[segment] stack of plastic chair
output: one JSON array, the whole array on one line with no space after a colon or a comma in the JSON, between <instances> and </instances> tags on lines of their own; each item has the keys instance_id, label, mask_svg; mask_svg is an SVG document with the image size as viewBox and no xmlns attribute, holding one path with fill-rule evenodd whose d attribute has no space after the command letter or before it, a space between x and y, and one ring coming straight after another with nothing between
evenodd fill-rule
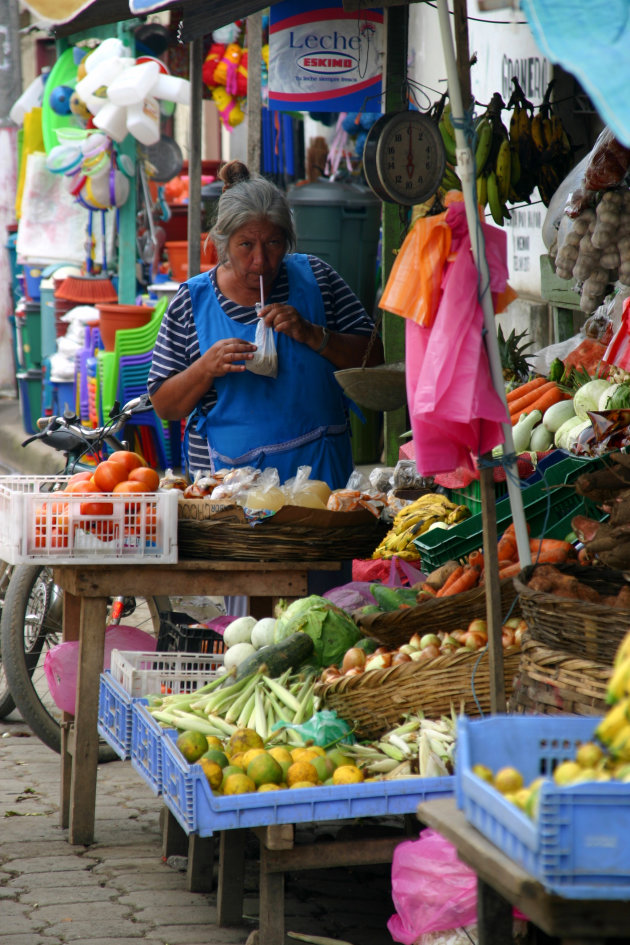
<instances>
[{"instance_id":1,"label":"stack of plastic chair","mask_svg":"<svg viewBox=\"0 0 630 945\"><path fill-rule=\"evenodd\" d=\"M94 358L97 350L103 347L98 327L87 325L85 329L85 345L75 356L75 381L76 385L78 414L82 421L92 425L92 419L90 411L90 398L88 388L88 361Z\"/></svg>"},{"instance_id":2,"label":"stack of plastic chair","mask_svg":"<svg viewBox=\"0 0 630 945\"><path fill-rule=\"evenodd\" d=\"M137 415L128 422L127 427L136 428L143 446L143 454L150 464L165 469L179 464L179 456L174 463L169 424L159 419L152 409ZM118 366L118 381L117 396L119 401L123 403L146 392L152 357L152 351L136 355L121 355ZM152 462L146 450L154 455L156 461Z\"/></svg>"}]
</instances>

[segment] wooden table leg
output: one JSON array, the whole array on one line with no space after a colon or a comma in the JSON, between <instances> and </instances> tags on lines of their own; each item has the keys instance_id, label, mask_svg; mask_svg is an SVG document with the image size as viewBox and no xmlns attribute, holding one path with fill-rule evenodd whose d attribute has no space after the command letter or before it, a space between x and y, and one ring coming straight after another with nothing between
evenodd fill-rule
<instances>
[{"instance_id":1,"label":"wooden table leg","mask_svg":"<svg viewBox=\"0 0 630 945\"><path fill-rule=\"evenodd\" d=\"M258 945L276 945L285 941L284 872L274 872L268 869L268 851L265 845L261 843L260 852L259 911L259 932Z\"/></svg>"},{"instance_id":2,"label":"wooden table leg","mask_svg":"<svg viewBox=\"0 0 630 945\"><path fill-rule=\"evenodd\" d=\"M512 905L491 886L478 877L477 882L477 909L478 931L478 945L512 945L513 939L513 928Z\"/></svg>"},{"instance_id":3,"label":"wooden table leg","mask_svg":"<svg viewBox=\"0 0 630 945\"><path fill-rule=\"evenodd\" d=\"M245 829L222 830L220 837L219 869L217 893L218 926L238 925L242 924L244 889L245 845L247 833Z\"/></svg>"},{"instance_id":4,"label":"wooden table leg","mask_svg":"<svg viewBox=\"0 0 630 945\"><path fill-rule=\"evenodd\" d=\"M192 833L188 838L187 889L192 892L211 892L213 888L214 872L214 851L215 845L213 837L201 837Z\"/></svg>"},{"instance_id":5,"label":"wooden table leg","mask_svg":"<svg viewBox=\"0 0 630 945\"><path fill-rule=\"evenodd\" d=\"M162 832L162 858L167 859L172 855L187 856L188 852L188 836L168 807L163 806L160 815L160 824Z\"/></svg>"},{"instance_id":6,"label":"wooden table leg","mask_svg":"<svg viewBox=\"0 0 630 945\"><path fill-rule=\"evenodd\" d=\"M92 843L94 838L95 804L99 743L97 731L99 690L99 678L103 668L107 605L107 597L83 597L81 601L79 639L79 652L70 798L69 839L70 844L84 845Z\"/></svg>"},{"instance_id":7,"label":"wooden table leg","mask_svg":"<svg viewBox=\"0 0 630 945\"><path fill-rule=\"evenodd\" d=\"M68 713L63 713L61 728L61 769L60 792L60 826L65 829L69 826L70 793L72 770L73 716ZM78 596L64 592L62 638L64 642L78 640L80 623L81 601Z\"/></svg>"}]
</instances>

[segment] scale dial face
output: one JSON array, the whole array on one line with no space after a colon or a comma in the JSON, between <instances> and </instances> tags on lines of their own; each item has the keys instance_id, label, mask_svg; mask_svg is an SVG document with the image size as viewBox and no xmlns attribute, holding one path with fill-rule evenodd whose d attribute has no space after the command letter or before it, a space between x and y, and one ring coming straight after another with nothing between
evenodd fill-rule
<instances>
[{"instance_id":1,"label":"scale dial face","mask_svg":"<svg viewBox=\"0 0 630 945\"><path fill-rule=\"evenodd\" d=\"M382 116L371 128L365 143L364 156L364 170L368 184L380 198L389 202L410 206L424 202L436 192L441 182L446 164L446 157L443 142L436 122L426 114L414 111L404 111Z\"/></svg>"}]
</instances>

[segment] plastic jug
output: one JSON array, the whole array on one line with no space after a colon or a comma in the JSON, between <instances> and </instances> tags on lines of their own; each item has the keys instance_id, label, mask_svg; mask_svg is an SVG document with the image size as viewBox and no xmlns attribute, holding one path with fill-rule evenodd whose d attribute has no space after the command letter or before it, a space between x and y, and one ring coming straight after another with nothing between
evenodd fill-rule
<instances>
[{"instance_id":1,"label":"plastic jug","mask_svg":"<svg viewBox=\"0 0 630 945\"><path fill-rule=\"evenodd\" d=\"M95 116L93 122L94 126L100 129L107 134L110 138L119 143L126 137L127 131L127 112L125 108L108 102Z\"/></svg>"},{"instance_id":2,"label":"plastic jug","mask_svg":"<svg viewBox=\"0 0 630 945\"><path fill-rule=\"evenodd\" d=\"M160 74L152 90L152 94L157 98L184 105L190 105L190 81L176 76Z\"/></svg>"},{"instance_id":3,"label":"plastic jug","mask_svg":"<svg viewBox=\"0 0 630 945\"><path fill-rule=\"evenodd\" d=\"M114 105L128 106L141 103L151 91L160 73L160 67L156 61L148 61L125 70L112 81L108 88L108 98Z\"/></svg>"},{"instance_id":4,"label":"plastic jug","mask_svg":"<svg viewBox=\"0 0 630 945\"><path fill-rule=\"evenodd\" d=\"M76 84L75 90L77 95L84 103L92 114L96 115L108 102L108 88L114 79L133 64L133 60L127 58L113 57L100 62L80 80ZM93 57L89 56L87 62Z\"/></svg>"},{"instance_id":5,"label":"plastic jug","mask_svg":"<svg viewBox=\"0 0 630 945\"><path fill-rule=\"evenodd\" d=\"M160 139L160 111L157 99L149 96L143 100L127 107L127 131L131 134L142 144L149 146L157 143Z\"/></svg>"}]
</instances>

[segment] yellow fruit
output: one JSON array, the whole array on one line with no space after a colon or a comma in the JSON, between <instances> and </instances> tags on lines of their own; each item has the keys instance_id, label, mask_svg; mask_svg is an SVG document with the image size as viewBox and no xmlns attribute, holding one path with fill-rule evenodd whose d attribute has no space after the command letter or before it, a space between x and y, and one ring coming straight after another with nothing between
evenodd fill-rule
<instances>
[{"instance_id":1,"label":"yellow fruit","mask_svg":"<svg viewBox=\"0 0 630 945\"><path fill-rule=\"evenodd\" d=\"M262 754L258 754L250 760L246 770L247 775L259 788L262 784L271 783L276 785L281 782L283 775L283 771L279 762L264 751Z\"/></svg>"},{"instance_id":2,"label":"yellow fruit","mask_svg":"<svg viewBox=\"0 0 630 945\"><path fill-rule=\"evenodd\" d=\"M326 755L333 763L337 767L352 764L352 760L348 756L344 754L342 750L338 748L332 748L334 749L329 749Z\"/></svg>"},{"instance_id":3,"label":"yellow fruit","mask_svg":"<svg viewBox=\"0 0 630 945\"><path fill-rule=\"evenodd\" d=\"M243 769L237 766L233 765L229 765L223 769L223 777L222 786L230 775L237 774L243 774L245 773Z\"/></svg>"},{"instance_id":4,"label":"yellow fruit","mask_svg":"<svg viewBox=\"0 0 630 945\"><path fill-rule=\"evenodd\" d=\"M265 782L258 787L257 792L264 792L281 789L281 785L271 782Z\"/></svg>"},{"instance_id":5,"label":"yellow fruit","mask_svg":"<svg viewBox=\"0 0 630 945\"><path fill-rule=\"evenodd\" d=\"M571 761L565 761L557 766L553 773L553 778L556 784L561 785L567 785L574 782L581 772L580 766L577 762Z\"/></svg>"},{"instance_id":6,"label":"yellow fruit","mask_svg":"<svg viewBox=\"0 0 630 945\"><path fill-rule=\"evenodd\" d=\"M481 764L475 764L472 768L472 772L483 780L489 783L493 783L493 773L491 769L485 765Z\"/></svg>"},{"instance_id":7,"label":"yellow fruit","mask_svg":"<svg viewBox=\"0 0 630 945\"><path fill-rule=\"evenodd\" d=\"M336 768L332 775L332 780L334 785L361 783L364 779L363 772L355 765L350 764L348 765L342 765Z\"/></svg>"},{"instance_id":8,"label":"yellow fruit","mask_svg":"<svg viewBox=\"0 0 630 945\"><path fill-rule=\"evenodd\" d=\"M588 742L579 746L576 755L576 760L579 765L585 768L592 768L597 765L603 756L602 750L596 743Z\"/></svg>"},{"instance_id":9,"label":"yellow fruit","mask_svg":"<svg viewBox=\"0 0 630 945\"><path fill-rule=\"evenodd\" d=\"M289 789L307 788L311 788L317 785L311 781L305 780L301 780L293 783L289 784Z\"/></svg>"},{"instance_id":10,"label":"yellow fruit","mask_svg":"<svg viewBox=\"0 0 630 945\"><path fill-rule=\"evenodd\" d=\"M310 762L317 771L319 779L322 783L332 775L335 769L334 763L328 758L324 756L325 757L315 757Z\"/></svg>"},{"instance_id":11,"label":"yellow fruit","mask_svg":"<svg viewBox=\"0 0 630 945\"><path fill-rule=\"evenodd\" d=\"M219 737L215 736L207 736L208 748L211 748L223 751L224 749L223 743Z\"/></svg>"},{"instance_id":12,"label":"yellow fruit","mask_svg":"<svg viewBox=\"0 0 630 945\"><path fill-rule=\"evenodd\" d=\"M512 766L506 766L498 771L494 777L494 785L502 794L515 793L523 787L523 778L520 772Z\"/></svg>"},{"instance_id":13,"label":"yellow fruit","mask_svg":"<svg viewBox=\"0 0 630 945\"><path fill-rule=\"evenodd\" d=\"M321 753L325 755L325 751L316 749L316 747L296 747L291 752L291 757L294 762L301 761L311 761L313 758L321 756Z\"/></svg>"},{"instance_id":14,"label":"yellow fruit","mask_svg":"<svg viewBox=\"0 0 630 945\"><path fill-rule=\"evenodd\" d=\"M229 756L229 761L230 765L236 765L244 771L245 767L243 762L244 756L244 752L239 752Z\"/></svg>"},{"instance_id":15,"label":"yellow fruit","mask_svg":"<svg viewBox=\"0 0 630 945\"><path fill-rule=\"evenodd\" d=\"M589 768L580 766L580 770L573 783L580 783L588 781L595 781L600 780L600 772L593 768Z\"/></svg>"},{"instance_id":16,"label":"yellow fruit","mask_svg":"<svg viewBox=\"0 0 630 945\"><path fill-rule=\"evenodd\" d=\"M256 791L256 786L252 780L244 773L229 775L223 782L222 788L224 795L234 795Z\"/></svg>"},{"instance_id":17,"label":"yellow fruit","mask_svg":"<svg viewBox=\"0 0 630 945\"><path fill-rule=\"evenodd\" d=\"M289 767L286 773L286 782L290 788L297 782L310 782L311 786L318 783L319 778L316 770L310 762L306 761L298 761L292 763Z\"/></svg>"},{"instance_id":18,"label":"yellow fruit","mask_svg":"<svg viewBox=\"0 0 630 945\"><path fill-rule=\"evenodd\" d=\"M241 764L246 771L250 762L257 756L261 754L266 754L265 749L260 747L247 750L243 755L241 762Z\"/></svg>"},{"instance_id":19,"label":"yellow fruit","mask_svg":"<svg viewBox=\"0 0 630 945\"><path fill-rule=\"evenodd\" d=\"M523 787L514 793L514 802L517 807L525 812L527 809L531 793L531 789L527 787Z\"/></svg>"},{"instance_id":20,"label":"yellow fruit","mask_svg":"<svg viewBox=\"0 0 630 945\"><path fill-rule=\"evenodd\" d=\"M208 759L203 755L197 762L201 767L212 789L217 790L222 786L223 778L223 768L217 763Z\"/></svg>"},{"instance_id":21,"label":"yellow fruit","mask_svg":"<svg viewBox=\"0 0 630 945\"><path fill-rule=\"evenodd\" d=\"M194 763L208 750L207 737L196 731L186 730L179 734L176 741L176 745L186 760L190 763Z\"/></svg>"},{"instance_id":22,"label":"yellow fruit","mask_svg":"<svg viewBox=\"0 0 630 945\"><path fill-rule=\"evenodd\" d=\"M222 769L228 766L229 762L227 757L224 752L214 748L210 748L202 755L202 759L207 759L208 761L212 761L218 764Z\"/></svg>"},{"instance_id":23,"label":"yellow fruit","mask_svg":"<svg viewBox=\"0 0 630 945\"><path fill-rule=\"evenodd\" d=\"M290 752L285 746L275 746L269 749L268 748L268 753L277 761L281 763L285 762L292 763L293 760Z\"/></svg>"},{"instance_id":24,"label":"yellow fruit","mask_svg":"<svg viewBox=\"0 0 630 945\"><path fill-rule=\"evenodd\" d=\"M263 748L263 740L255 730L246 728L242 728L235 731L230 737L228 744L228 754L232 755L241 752L245 752L251 748Z\"/></svg>"}]
</instances>

